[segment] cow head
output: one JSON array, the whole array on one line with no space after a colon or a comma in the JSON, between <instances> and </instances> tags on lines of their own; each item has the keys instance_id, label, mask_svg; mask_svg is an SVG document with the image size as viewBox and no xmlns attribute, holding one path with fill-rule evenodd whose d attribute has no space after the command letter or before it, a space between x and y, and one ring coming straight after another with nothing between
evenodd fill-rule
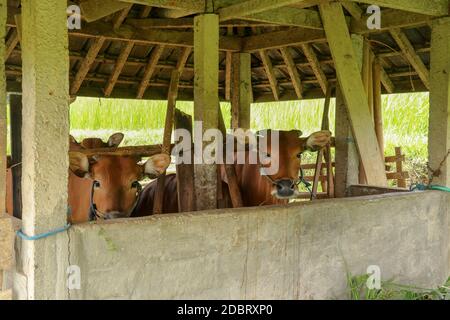
<instances>
[{"instance_id":1,"label":"cow head","mask_svg":"<svg viewBox=\"0 0 450 320\"><path fill-rule=\"evenodd\" d=\"M273 184L272 195L279 199L288 199L296 197L298 193L297 188L299 181L301 166L301 158L304 151L317 151L329 144L331 140L331 132L327 131L322 131L314 133L307 138L301 138L302 132L297 130L291 131L278 131L276 135L272 135L270 131L265 131L265 134L259 137L264 140L259 145L259 152L260 158L264 159L261 165L261 169L263 176L265 168L272 167L277 168L277 172L272 175L266 174L267 179ZM275 148L276 144L271 141L272 137L279 137L278 148Z\"/></svg>"},{"instance_id":2,"label":"cow head","mask_svg":"<svg viewBox=\"0 0 450 320\"><path fill-rule=\"evenodd\" d=\"M92 180L92 192L91 207L95 205L94 212L98 219L112 219L129 217L133 211L138 201L141 188L140 181L146 177L155 178L164 172L170 164L170 157L165 154L160 154L150 157L144 164L140 164L140 158L125 156L98 156L88 157L84 154L79 152L70 152L70 168L73 173L80 177Z\"/></svg>"},{"instance_id":3,"label":"cow head","mask_svg":"<svg viewBox=\"0 0 450 320\"><path fill-rule=\"evenodd\" d=\"M88 138L84 139L81 143L78 143L75 138L71 134L69 137L69 145L70 145L69 149L73 151L82 149L86 149L109 148L114 148L120 145L124 138L124 133L115 133L109 137L108 141L106 142L98 138Z\"/></svg>"}]
</instances>

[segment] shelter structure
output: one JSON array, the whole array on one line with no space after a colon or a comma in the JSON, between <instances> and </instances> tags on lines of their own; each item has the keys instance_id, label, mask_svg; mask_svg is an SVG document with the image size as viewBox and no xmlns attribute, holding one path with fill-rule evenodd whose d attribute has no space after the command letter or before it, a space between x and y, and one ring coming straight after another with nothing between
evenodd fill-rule
<instances>
[{"instance_id":1,"label":"shelter structure","mask_svg":"<svg viewBox=\"0 0 450 320\"><path fill-rule=\"evenodd\" d=\"M336 88L336 197L344 197L351 185L358 184L362 175L367 185L387 187L383 150L381 94L430 91L429 166L434 183L450 187L450 163L447 159L450 148L450 21L448 0L411 1L407 0L361 0L357 1L305 0L81 0L77 1L45 0L0 0L0 74L0 213L5 211L7 108L7 92L11 107L12 161L22 165L14 179L21 182L22 228L24 233L34 236L66 224L70 101L77 96L161 100L185 100L194 101L194 119L203 122L203 131L219 127L218 101L232 102L232 128L250 128L251 103L323 98L331 85ZM31 299L72 297L66 286L66 268L71 254L83 261L83 245L75 246L70 233L82 243L82 231L74 230L38 241L21 241L16 256L19 272L15 272L15 286L18 297ZM196 210L217 209L217 173L214 165L197 165L194 171ZM444 254L432 281L422 280L426 284L438 282L448 271L448 228L444 228L433 248ZM439 198L440 207L433 212L433 227L440 221L448 224L448 202ZM258 295L255 285L253 295L231 293L229 297L274 297L268 287L264 287L266 295ZM195 297L197 291L180 290L169 297ZM85 291L80 297L113 297ZM306 293L297 293L291 297L306 297L315 290L307 288ZM420 254L425 258L427 248L421 248ZM423 274L433 266L423 265ZM433 195L427 195L427 201L436 200ZM257 260L252 260L253 267L257 268ZM398 206L406 211L406 203ZM343 210L345 202L336 208Z\"/></svg>"}]
</instances>

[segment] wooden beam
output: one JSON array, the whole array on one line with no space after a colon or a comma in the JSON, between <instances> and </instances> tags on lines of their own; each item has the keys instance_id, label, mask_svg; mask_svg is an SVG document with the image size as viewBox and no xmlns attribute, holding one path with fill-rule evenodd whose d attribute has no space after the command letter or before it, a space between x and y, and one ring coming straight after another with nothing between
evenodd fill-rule
<instances>
[{"instance_id":1,"label":"wooden beam","mask_svg":"<svg viewBox=\"0 0 450 320\"><path fill-rule=\"evenodd\" d=\"M416 52L413 46L409 40L404 32L400 29L395 28L390 30L391 35L394 39L402 51L407 60L412 66L416 71L426 87L430 90L430 72Z\"/></svg>"},{"instance_id":2,"label":"wooden beam","mask_svg":"<svg viewBox=\"0 0 450 320\"><path fill-rule=\"evenodd\" d=\"M147 6L161 8L179 10L183 10L195 13L203 12L205 8L205 2L202 0L118 0L125 3L129 3L145 5Z\"/></svg>"},{"instance_id":3,"label":"wooden beam","mask_svg":"<svg viewBox=\"0 0 450 320\"><path fill-rule=\"evenodd\" d=\"M307 43L305 43L301 45L303 52L309 62L312 69L324 93L324 95L327 91L328 80L321 67L321 65L318 60L311 45Z\"/></svg>"},{"instance_id":4,"label":"wooden beam","mask_svg":"<svg viewBox=\"0 0 450 320\"><path fill-rule=\"evenodd\" d=\"M135 19L127 19L127 24L135 27L139 29L174 29L193 28L193 18L187 17L188 18L170 19L163 18ZM276 26L272 23L260 21L231 20L219 23L221 27L261 27ZM232 36L234 34L228 34L228 36Z\"/></svg>"},{"instance_id":5,"label":"wooden beam","mask_svg":"<svg viewBox=\"0 0 450 320\"><path fill-rule=\"evenodd\" d=\"M123 47L119 56L117 60L113 70L105 88L105 96L108 97L110 96L121 73L126 63L131 52L134 47L134 43L132 42L128 42L123 44Z\"/></svg>"},{"instance_id":6,"label":"wooden beam","mask_svg":"<svg viewBox=\"0 0 450 320\"><path fill-rule=\"evenodd\" d=\"M6 175L7 165L7 134L8 130L7 117L7 102L6 79L5 67L7 54L7 49L5 41L6 35L7 7L7 1L1 0L0 3L0 37L1 41L0 46L0 214L6 213L6 203L5 201L6 197L7 179ZM1 274L3 269L0 264L0 272Z\"/></svg>"},{"instance_id":7,"label":"wooden beam","mask_svg":"<svg viewBox=\"0 0 450 320\"><path fill-rule=\"evenodd\" d=\"M279 99L280 93L276 76L275 77L273 66L270 58L268 54L265 50L260 50L259 53L268 79L271 87L274 98L278 101Z\"/></svg>"},{"instance_id":8,"label":"wooden beam","mask_svg":"<svg viewBox=\"0 0 450 320\"><path fill-rule=\"evenodd\" d=\"M12 31L12 32L6 43L5 61L7 61L11 54L18 44L19 42L19 36L17 30L18 29L16 29Z\"/></svg>"},{"instance_id":9,"label":"wooden beam","mask_svg":"<svg viewBox=\"0 0 450 320\"><path fill-rule=\"evenodd\" d=\"M232 61L231 82L231 102L232 118L231 127L234 129L240 128L245 129L250 129L250 123L251 117L250 117L252 98L251 64L251 55L248 53L233 53Z\"/></svg>"},{"instance_id":10,"label":"wooden beam","mask_svg":"<svg viewBox=\"0 0 450 320\"><path fill-rule=\"evenodd\" d=\"M12 191L13 206L12 211L7 212L13 215L15 218L22 219L22 164L22 115L23 117L22 108L23 110L22 101L22 95L18 95L10 94L10 130L11 152L12 167L10 168L12 176L12 188L8 188Z\"/></svg>"},{"instance_id":11,"label":"wooden beam","mask_svg":"<svg viewBox=\"0 0 450 320\"><path fill-rule=\"evenodd\" d=\"M341 4L337 3L324 3L319 6L325 30L335 64L341 90L346 102L354 134L361 159L365 169L368 183L372 185L381 186L387 186L384 161L381 157L374 128L368 125L373 123L368 109L368 103L355 54Z\"/></svg>"},{"instance_id":12,"label":"wooden beam","mask_svg":"<svg viewBox=\"0 0 450 320\"><path fill-rule=\"evenodd\" d=\"M180 78L182 74L186 65L188 59L192 52L192 48L188 47L182 49L176 65L175 68L180 74Z\"/></svg>"},{"instance_id":13,"label":"wooden beam","mask_svg":"<svg viewBox=\"0 0 450 320\"><path fill-rule=\"evenodd\" d=\"M105 37L107 40L118 41L131 41L138 45L169 45L183 47L193 47L194 43L194 36L193 32L178 31L172 30L158 30L154 29L150 30L140 30L130 25L124 24L119 28L115 30L111 28L111 24L100 21L88 24L80 30L71 30L69 34L75 36L93 38ZM221 36L219 39L220 49L226 51L241 51L241 41L238 37Z\"/></svg>"},{"instance_id":14,"label":"wooden beam","mask_svg":"<svg viewBox=\"0 0 450 320\"><path fill-rule=\"evenodd\" d=\"M306 9L300 9L288 7L284 7L282 8L278 8L270 11L252 14L251 15L241 16L241 19L263 22L282 25L295 26L306 28L317 29L323 29L322 23L319 15L317 11Z\"/></svg>"},{"instance_id":15,"label":"wooden beam","mask_svg":"<svg viewBox=\"0 0 450 320\"><path fill-rule=\"evenodd\" d=\"M156 68L156 66L165 48L164 46L155 46L153 49L146 67L140 84L137 91L136 98L138 99L142 99L149 85L150 80Z\"/></svg>"},{"instance_id":16,"label":"wooden beam","mask_svg":"<svg viewBox=\"0 0 450 320\"><path fill-rule=\"evenodd\" d=\"M384 68L380 65L381 71L381 81L384 87L389 94L391 94L395 92L395 87L392 81L389 76L386 72Z\"/></svg>"},{"instance_id":17,"label":"wooden beam","mask_svg":"<svg viewBox=\"0 0 450 320\"><path fill-rule=\"evenodd\" d=\"M218 129L218 107L219 103L218 82L219 77L218 73L219 61L219 17L214 14L203 14L195 17L194 28L195 37L194 58L195 73L194 82L194 121L202 121L202 129L194 128L194 141L203 141L203 135L207 129ZM217 166L214 164L205 164L202 160L201 163L194 166L195 178L195 187L196 209L201 210L215 209L217 206ZM209 144L204 141L201 151Z\"/></svg>"},{"instance_id":18,"label":"wooden beam","mask_svg":"<svg viewBox=\"0 0 450 320\"><path fill-rule=\"evenodd\" d=\"M291 53L288 48L281 48L280 51L288 70L288 72L292 81L294 89L299 99L302 99L302 95L303 89L299 72L298 71L297 67L294 61Z\"/></svg>"},{"instance_id":19,"label":"wooden beam","mask_svg":"<svg viewBox=\"0 0 450 320\"><path fill-rule=\"evenodd\" d=\"M127 17L133 5L130 5L117 13L113 20L113 28L116 29L120 27L123 23Z\"/></svg>"},{"instance_id":20,"label":"wooden beam","mask_svg":"<svg viewBox=\"0 0 450 320\"><path fill-rule=\"evenodd\" d=\"M382 99L382 95L381 70L382 68L379 59L374 60L373 69L373 114L374 118L375 130L380 149L380 153L384 159L384 143L383 120Z\"/></svg>"},{"instance_id":21,"label":"wooden beam","mask_svg":"<svg viewBox=\"0 0 450 320\"><path fill-rule=\"evenodd\" d=\"M272 10L297 3L302 2L302 0L248 0L223 8L219 9L218 12L220 17L220 21L223 21L244 16L256 14L266 11Z\"/></svg>"},{"instance_id":22,"label":"wooden beam","mask_svg":"<svg viewBox=\"0 0 450 320\"><path fill-rule=\"evenodd\" d=\"M355 20L359 20L363 17L364 13L357 3L349 1L340 1L342 5L350 14Z\"/></svg>"},{"instance_id":23,"label":"wooden beam","mask_svg":"<svg viewBox=\"0 0 450 320\"><path fill-rule=\"evenodd\" d=\"M114 0L85 0L80 3L80 8L83 16L87 22L92 22L100 19L115 13L128 7L129 4L121 2Z\"/></svg>"},{"instance_id":24,"label":"wooden beam","mask_svg":"<svg viewBox=\"0 0 450 320\"><path fill-rule=\"evenodd\" d=\"M94 62L106 39L103 37L99 37L93 41L87 53L85 58L81 64L79 68L75 78L71 85L70 94L72 95L76 95L82 84L85 78Z\"/></svg>"},{"instance_id":25,"label":"wooden beam","mask_svg":"<svg viewBox=\"0 0 450 320\"><path fill-rule=\"evenodd\" d=\"M165 123L163 137L162 152L169 155L171 154L171 138L174 127L175 117L176 104L178 92L178 85L180 76L180 72L177 70L173 70L171 75L171 79L167 101L167 106ZM153 207L153 214L162 214L163 212L164 199L165 183L165 178L166 174L165 172L159 176L157 182Z\"/></svg>"},{"instance_id":26,"label":"wooden beam","mask_svg":"<svg viewBox=\"0 0 450 320\"><path fill-rule=\"evenodd\" d=\"M407 0L348 0L350 1L368 4L371 5L377 5L383 7L405 11L419 13L428 15L433 16L446 16L449 12L449 0L413 0L415 1Z\"/></svg>"},{"instance_id":27,"label":"wooden beam","mask_svg":"<svg viewBox=\"0 0 450 320\"><path fill-rule=\"evenodd\" d=\"M231 98L231 80L232 74L231 76L232 68L232 62L233 54L230 52L226 52L226 58L225 65L226 63L225 70L225 100L230 102ZM227 35L231 36L234 34L233 27L228 27L227 30Z\"/></svg>"}]
</instances>

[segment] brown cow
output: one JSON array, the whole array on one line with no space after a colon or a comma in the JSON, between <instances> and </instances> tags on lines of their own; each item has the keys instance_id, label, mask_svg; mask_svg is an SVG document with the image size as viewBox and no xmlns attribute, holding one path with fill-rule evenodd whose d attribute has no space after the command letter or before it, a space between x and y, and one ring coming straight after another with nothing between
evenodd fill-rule
<instances>
[{"instance_id":1,"label":"brown cow","mask_svg":"<svg viewBox=\"0 0 450 320\"><path fill-rule=\"evenodd\" d=\"M314 133L307 138L301 138L301 131L279 131L279 148L278 152L271 153L271 138L270 131L267 131L268 134L259 139L265 139L262 144L267 146L267 150L259 150L259 154L264 153L266 159L270 160L263 165L259 164L249 164L249 155L246 156L246 164L239 164L235 165L239 185L245 207L278 204L286 204L289 200L297 196L297 185L299 181L301 156L304 151L316 151L324 147L331 142L331 133L328 131L322 131ZM166 180L163 213L173 213L178 212L176 181L175 175L171 175ZM153 200L156 187L156 182L152 182L143 190L139 205L136 210L136 216L149 215L153 204ZM270 166L274 162L278 162L279 171L273 175L261 175L261 168ZM226 180L223 173L222 178Z\"/></svg>"},{"instance_id":2,"label":"brown cow","mask_svg":"<svg viewBox=\"0 0 450 320\"><path fill-rule=\"evenodd\" d=\"M129 217L135 207L140 195L140 182L146 175L153 178L164 172L170 163L170 157L162 154L153 156L144 164L139 164L140 158L121 156L111 156L89 157L77 151L85 149L92 149L108 147L118 147L123 139L123 134L118 133L111 136L106 143L97 138L88 138L79 143L70 135L69 141L70 145L70 164L68 188L68 202L71 213L68 222L79 223L88 221L92 218L109 219ZM12 181L7 185L7 194L8 212L12 214ZM12 176L8 170L8 177Z\"/></svg>"},{"instance_id":3,"label":"brown cow","mask_svg":"<svg viewBox=\"0 0 450 320\"><path fill-rule=\"evenodd\" d=\"M167 169L170 163L170 156L163 154L156 155L149 158L145 164L139 164L140 158L128 156L99 156L89 157L79 152L71 152L69 179L69 206L71 210L70 221L74 223L86 222L93 218L102 219L112 219L129 217L134 210L140 196L141 186L138 182L146 177L155 178ZM87 148L115 147L119 145L123 137L112 135L107 143L95 138L88 139L79 144L71 137L71 151Z\"/></svg>"}]
</instances>

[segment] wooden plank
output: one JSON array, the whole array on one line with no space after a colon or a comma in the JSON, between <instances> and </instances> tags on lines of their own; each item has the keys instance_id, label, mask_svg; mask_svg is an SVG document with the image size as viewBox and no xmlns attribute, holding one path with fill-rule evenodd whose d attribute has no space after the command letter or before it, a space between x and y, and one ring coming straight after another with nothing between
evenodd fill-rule
<instances>
[{"instance_id":1,"label":"wooden plank","mask_svg":"<svg viewBox=\"0 0 450 320\"><path fill-rule=\"evenodd\" d=\"M243 16L240 18L246 20L264 22L272 24L282 25L289 26L295 26L310 29L317 29L322 30L323 28L321 20L319 15L317 11L306 9L300 9L288 7L278 8L270 11L264 12Z\"/></svg>"},{"instance_id":2,"label":"wooden plank","mask_svg":"<svg viewBox=\"0 0 450 320\"><path fill-rule=\"evenodd\" d=\"M250 129L250 117L252 98L251 66L251 55L248 53L233 53L232 59L231 96L231 105L232 119L231 125L233 129L241 128L244 129Z\"/></svg>"},{"instance_id":3,"label":"wooden plank","mask_svg":"<svg viewBox=\"0 0 450 320\"><path fill-rule=\"evenodd\" d=\"M171 76L171 83L169 89L167 107L166 115L163 138L162 152L170 155L171 138L174 126L174 122L177 96L178 92L178 85L180 76L180 72L177 70L173 70ZM153 214L159 214L163 213L163 206L165 183L165 177L166 173L165 172L159 176L157 180L157 185L155 193L154 203L153 210Z\"/></svg>"},{"instance_id":4,"label":"wooden plank","mask_svg":"<svg viewBox=\"0 0 450 320\"><path fill-rule=\"evenodd\" d=\"M104 94L105 94L105 97L109 97L114 89L114 88L121 73L126 63L131 52L134 47L134 43L132 42L128 42L123 44L123 47L117 60L114 67L113 71L110 76L106 86Z\"/></svg>"},{"instance_id":5,"label":"wooden plank","mask_svg":"<svg viewBox=\"0 0 450 320\"><path fill-rule=\"evenodd\" d=\"M103 148L89 149L77 150L78 153L82 153L89 157L89 156L102 155L129 156L146 157L150 157L162 153L162 149L161 145L147 145L145 146L135 146L115 148ZM171 149L174 148L172 144Z\"/></svg>"},{"instance_id":6,"label":"wooden plank","mask_svg":"<svg viewBox=\"0 0 450 320\"><path fill-rule=\"evenodd\" d=\"M268 54L265 50L260 50L259 52L266 74L267 77L269 81L270 85L274 97L278 102L280 94L277 79L274 73L273 66L270 58Z\"/></svg>"},{"instance_id":7,"label":"wooden plank","mask_svg":"<svg viewBox=\"0 0 450 320\"><path fill-rule=\"evenodd\" d=\"M368 108L368 103L364 88L355 54L343 11L342 6L338 3L325 3L320 5L320 10L331 51L334 59L341 90L345 99L354 134L359 152L364 168L371 168L365 172L369 185L387 186L387 182L385 173L384 162L381 156L378 145L374 128L367 125L372 123L371 117Z\"/></svg>"},{"instance_id":8,"label":"wooden plank","mask_svg":"<svg viewBox=\"0 0 450 320\"><path fill-rule=\"evenodd\" d=\"M152 7L163 8L169 9L186 11L192 13L196 13L203 12L205 8L205 3L201 0L118 0L124 3L131 3L144 5Z\"/></svg>"},{"instance_id":9,"label":"wooden plank","mask_svg":"<svg viewBox=\"0 0 450 320\"><path fill-rule=\"evenodd\" d=\"M355 20L359 20L363 17L364 13L362 9L360 8L358 4L350 1L340 1L342 5L350 14Z\"/></svg>"},{"instance_id":10,"label":"wooden plank","mask_svg":"<svg viewBox=\"0 0 450 320\"><path fill-rule=\"evenodd\" d=\"M381 86L382 88L381 79L381 65L378 59L374 62L373 69L373 80L374 88L373 92L374 102L373 117L374 115L375 130L377 138L379 144L380 152L384 159L384 137L383 126L382 103L382 93Z\"/></svg>"},{"instance_id":11,"label":"wooden plank","mask_svg":"<svg viewBox=\"0 0 450 320\"><path fill-rule=\"evenodd\" d=\"M219 94L218 89L219 73L219 19L217 15L213 14L203 14L195 17L194 24L195 41L194 54L195 77L194 82L194 121L202 121L202 129L198 128L194 128L194 141L203 141L203 135L207 129L218 129L218 116ZM197 164L194 166L195 178L195 187L196 209L201 210L215 209L217 206L217 166L214 164L204 164L202 160L202 164ZM203 149L209 143L203 142Z\"/></svg>"},{"instance_id":12,"label":"wooden plank","mask_svg":"<svg viewBox=\"0 0 450 320\"><path fill-rule=\"evenodd\" d=\"M347 0L350 1L357 2L372 5L377 5L383 7L418 13L425 14L432 16L443 16L448 14L449 10L449 4L448 0L415 0L413 1L409 0Z\"/></svg>"},{"instance_id":13,"label":"wooden plank","mask_svg":"<svg viewBox=\"0 0 450 320\"><path fill-rule=\"evenodd\" d=\"M416 52L414 48L404 32L400 29L396 28L390 30L391 35L399 46L408 62L409 62L416 71L424 84L430 90L430 72Z\"/></svg>"},{"instance_id":14,"label":"wooden plank","mask_svg":"<svg viewBox=\"0 0 450 320\"><path fill-rule=\"evenodd\" d=\"M87 53L85 58L82 62L72 83L70 90L70 95L76 95L82 84L85 78L94 62L106 39L105 37L101 37L94 40L91 45Z\"/></svg>"},{"instance_id":15,"label":"wooden plank","mask_svg":"<svg viewBox=\"0 0 450 320\"><path fill-rule=\"evenodd\" d=\"M150 80L156 68L156 66L165 48L165 46L155 46L152 51L148 62L146 67L140 84L137 91L136 98L138 99L142 99L149 85Z\"/></svg>"},{"instance_id":16,"label":"wooden plank","mask_svg":"<svg viewBox=\"0 0 450 320\"><path fill-rule=\"evenodd\" d=\"M302 85L300 75L291 53L288 48L281 48L280 51L288 70L288 72L292 81L293 86L298 98L302 99L303 86Z\"/></svg>"},{"instance_id":17,"label":"wooden plank","mask_svg":"<svg viewBox=\"0 0 450 320\"><path fill-rule=\"evenodd\" d=\"M80 7L82 14L83 18L88 22L92 22L100 19L115 13L128 7L129 4L121 2L114 0L85 0L80 3Z\"/></svg>"},{"instance_id":18,"label":"wooden plank","mask_svg":"<svg viewBox=\"0 0 450 320\"><path fill-rule=\"evenodd\" d=\"M113 28L116 29L120 27L123 23L127 17L133 5L130 5L117 13L113 20Z\"/></svg>"},{"instance_id":19,"label":"wooden plank","mask_svg":"<svg viewBox=\"0 0 450 320\"><path fill-rule=\"evenodd\" d=\"M218 10L220 21L224 21L230 19L256 14L266 11L272 10L289 5L302 2L302 0L247 0Z\"/></svg>"},{"instance_id":20,"label":"wooden plank","mask_svg":"<svg viewBox=\"0 0 450 320\"><path fill-rule=\"evenodd\" d=\"M304 54L309 62L311 68L317 79L324 94L326 94L328 81L326 76L323 71L321 67L321 65L316 56L310 44L304 42L301 46Z\"/></svg>"},{"instance_id":21,"label":"wooden plank","mask_svg":"<svg viewBox=\"0 0 450 320\"><path fill-rule=\"evenodd\" d=\"M13 212L8 212L18 219L22 219L22 143L22 95L12 95L10 97L10 129L11 151L12 170Z\"/></svg>"},{"instance_id":22,"label":"wooden plank","mask_svg":"<svg viewBox=\"0 0 450 320\"><path fill-rule=\"evenodd\" d=\"M8 39L6 43L5 61L7 61L11 54L18 44L19 42L19 37L17 31L17 29L16 29L12 31L12 33Z\"/></svg>"},{"instance_id":23,"label":"wooden plank","mask_svg":"<svg viewBox=\"0 0 450 320\"><path fill-rule=\"evenodd\" d=\"M183 163L176 166L177 178L177 182L178 204L179 212L191 212L195 210L194 176L193 155L193 147L190 152L191 156L190 160L192 160L190 164ZM177 109L175 111L175 129L184 129L190 132L191 144L193 143L192 138L193 129L192 126L192 117L189 115L184 113Z\"/></svg>"}]
</instances>

